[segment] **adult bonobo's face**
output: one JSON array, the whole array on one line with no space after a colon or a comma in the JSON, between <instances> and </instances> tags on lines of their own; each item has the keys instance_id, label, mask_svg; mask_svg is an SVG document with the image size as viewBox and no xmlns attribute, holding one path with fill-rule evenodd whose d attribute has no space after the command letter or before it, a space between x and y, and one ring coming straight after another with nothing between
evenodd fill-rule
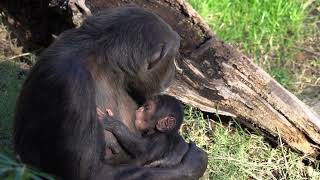
<instances>
[{"instance_id":1,"label":"adult bonobo's face","mask_svg":"<svg viewBox=\"0 0 320 180\"><path fill-rule=\"evenodd\" d=\"M174 41L174 39L172 38L157 47L152 56L147 60L145 64L139 72L138 75L139 80L142 85L138 86L141 92L147 96L153 95L165 90L169 86L171 81L175 78L175 67L174 63L175 57L178 52L179 44L179 40Z\"/></svg>"},{"instance_id":2,"label":"adult bonobo's face","mask_svg":"<svg viewBox=\"0 0 320 180\"><path fill-rule=\"evenodd\" d=\"M99 67L112 69L116 74L124 78L123 85L128 91L136 96L147 96L157 94L167 88L174 77L175 73L174 59L178 52L180 44L180 36L166 23L158 16L141 8L133 7L127 7L120 10L116 8L99 13L93 17L89 17L84 23L81 28L90 33L91 38L96 38L96 46L97 60ZM119 76L119 83L123 83L121 81Z\"/></svg>"},{"instance_id":3,"label":"adult bonobo's face","mask_svg":"<svg viewBox=\"0 0 320 180\"><path fill-rule=\"evenodd\" d=\"M170 26L163 21L160 17L150 13L151 18L145 21L145 24L142 29L142 33L143 39L147 42L144 50L148 51L145 57L143 64L138 71L136 78L130 86L137 92L145 96L150 96L159 93L164 90L168 87L175 76L175 68L174 61L179 49L180 45L180 36L176 32L172 30Z\"/></svg>"}]
</instances>

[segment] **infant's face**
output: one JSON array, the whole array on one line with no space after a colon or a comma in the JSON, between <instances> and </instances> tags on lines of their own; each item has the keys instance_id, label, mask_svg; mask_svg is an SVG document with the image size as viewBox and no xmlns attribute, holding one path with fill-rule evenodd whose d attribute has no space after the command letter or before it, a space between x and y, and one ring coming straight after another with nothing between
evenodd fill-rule
<instances>
[{"instance_id":1,"label":"infant's face","mask_svg":"<svg viewBox=\"0 0 320 180\"><path fill-rule=\"evenodd\" d=\"M154 101L148 100L145 104L137 109L136 112L135 126L138 131L144 131L149 130L154 128L155 124L155 122L152 122L152 116L154 115L156 107L156 105Z\"/></svg>"}]
</instances>

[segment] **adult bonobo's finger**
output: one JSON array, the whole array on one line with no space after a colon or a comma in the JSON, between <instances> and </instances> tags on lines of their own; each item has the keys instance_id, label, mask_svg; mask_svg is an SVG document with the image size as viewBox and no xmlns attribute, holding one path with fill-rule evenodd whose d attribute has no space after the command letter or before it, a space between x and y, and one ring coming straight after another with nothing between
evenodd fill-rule
<instances>
[{"instance_id":1,"label":"adult bonobo's finger","mask_svg":"<svg viewBox=\"0 0 320 180\"><path fill-rule=\"evenodd\" d=\"M207 167L208 160L207 153L195 145L195 143L191 141L189 144L189 150L182 161L183 167L184 172L187 172L189 177L193 177L189 179L191 179L196 178L194 179L199 179L204 173Z\"/></svg>"},{"instance_id":2,"label":"adult bonobo's finger","mask_svg":"<svg viewBox=\"0 0 320 180\"><path fill-rule=\"evenodd\" d=\"M103 120L103 118L107 115L98 107L96 108L97 114L97 116L99 120Z\"/></svg>"},{"instance_id":3,"label":"adult bonobo's finger","mask_svg":"<svg viewBox=\"0 0 320 180\"><path fill-rule=\"evenodd\" d=\"M114 116L113 111L112 113L111 109L106 109L107 114L112 117Z\"/></svg>"}]
</instances>

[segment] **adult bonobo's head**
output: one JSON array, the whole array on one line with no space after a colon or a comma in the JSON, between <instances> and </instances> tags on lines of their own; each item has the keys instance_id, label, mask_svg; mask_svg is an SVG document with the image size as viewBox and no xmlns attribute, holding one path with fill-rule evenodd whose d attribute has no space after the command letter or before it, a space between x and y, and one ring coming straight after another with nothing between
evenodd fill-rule
<instances>
[{"instance_id":1,"label":"adult bonobo's head","mask_svg":"<svg viewBox=\"0 0 320 180\"><path fill-rule=\"evenodd\" d=\"M81 28L86 32L91 32L91 36L97 38L97 53L98 63L104 68L112 67L114 74L121 75L117 80L127 89L129 93L133 93L137 96L141 95L146 96L158 93L167 88L174 77L175 73L174 59L178 51L180 44L180 37L175 31L158 16L141 8L133 7L127 7L123 8L117 8L101 12L92 17L90 17L86 20Z\"/></svg>"}]
</instances>

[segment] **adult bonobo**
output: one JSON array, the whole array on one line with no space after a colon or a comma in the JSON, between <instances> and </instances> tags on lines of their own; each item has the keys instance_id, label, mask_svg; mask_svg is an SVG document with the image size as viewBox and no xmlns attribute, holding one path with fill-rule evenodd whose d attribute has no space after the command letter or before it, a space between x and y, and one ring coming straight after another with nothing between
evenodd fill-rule
<instances>
[{"instance_id":1,"label":"adult bonobo","mask_svg":"<svg viewBox=\"0 0 320 180\"><path fill-rule=\"evenodd\" d=\"M143 9L134 7L124 7L101 12L87 19L80 28L66 31L42 54L26 80L17 103L14 126L14 144L15 152L20 155L23 162L40 168L68 180L101 179L198 179L203 173L207 164L206 154L192 143L188 145L183 141L180 142L181 146L176 148L178 152L186 150L182 160L176 167L164 168L155 168L141 167L134 165L110 165L104 160L106 147L116 151L117 156L121 157L126 155L112 134L104 131L102 122L97 119L97 108L111 110L115 118L120 120L133 132L137 132L133 122L137 106L135 100L143 101L144 98L158 93L166 88L174 76L174 59L179 47L179 36L162 20L157 16Z\"/></svg>"}]
</instances>

